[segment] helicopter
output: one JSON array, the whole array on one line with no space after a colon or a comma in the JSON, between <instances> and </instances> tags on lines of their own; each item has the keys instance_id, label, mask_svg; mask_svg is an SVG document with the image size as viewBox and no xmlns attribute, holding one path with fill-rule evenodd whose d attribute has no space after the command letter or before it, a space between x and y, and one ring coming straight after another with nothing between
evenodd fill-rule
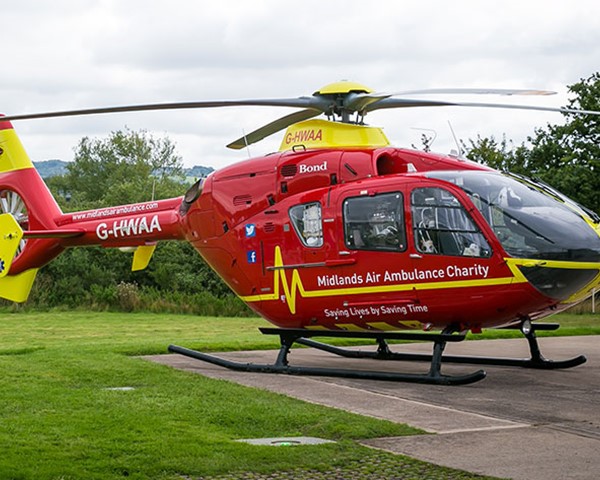
<instances>
[{"instance_id":1,"label":"helicopter","mask_svg":"<svg viewBox=\"0 0 600 480\"><path fill-rule=\"evenodd\" d=\"M209 101L136 105L1 116L0 125L0 297L16 302L26 302L38 270L69 248L94 245L133 251L132 270L142 270L148 265L159 240L188 241L240 299L275 327L260 329L263 334L279 336L281 346L274 364L239 363L172 344L168 350L236 370L301 375L322 375L447 385L472 383L486 377L484 369L458 376L441 373L442 363L452 362L550 369L574 367L587 361L583 355L553 362L541 355L535 331L557 329L558 324L535 322L586 299L600 283L600 217L540 181L495 170L455 155L444 155L392 146L381 128L364 124L365 115L380 109L449 106L526 109L596 115L600 112L522 105L406 99L414 94L455 94L544 95L554 93L541 90L480 89L413 90L398 94L378 93L361 84L343 81L327 85L311 95L292 98ZM13 127L13 121L118 112L227 107L231 106L276 106L300 108L228 144L238 150L285 129L279 151L224 167L197 181L181 197L64 214L29 159ZM531 359L444 356L446 345L488 328L519 328L529 343ZM290 365L288 355L293 344L302 344L345 357L430 362L425 374ZM312 337L374 339L376 351L344 348L317 341ZM390 341L409 340L432 342L432 355L392 351Z\"/></svg>"}]
</instances>

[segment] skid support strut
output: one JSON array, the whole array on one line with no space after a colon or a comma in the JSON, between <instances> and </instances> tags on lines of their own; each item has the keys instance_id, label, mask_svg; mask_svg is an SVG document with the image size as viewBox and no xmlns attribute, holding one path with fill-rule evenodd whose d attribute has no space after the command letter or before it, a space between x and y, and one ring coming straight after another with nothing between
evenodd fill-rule
<instances>
[{"instance_id":1,"label":"skid support strut","mask_svg":"<svg viewBox=\"0 0 600 480\"><path fill-rule=\"evenodd\" d=\"M559 324L532 324L528 319L521 323L519 328L526 338L530 347L531 358L524 360L520 366L528 368L547 369L561 369L575 367L588 361L584 355L580 355L567 360L555 361L544 358L540 350L537 339L535 334L536 330L555 330L559 328Z\"/></svg>"},{"instance_id":2,"label":"skid support strut","mask_svg":"<svg viewBox=\"0 0 600 480\"><path fill-rule=\"evenodd\" d=\"M481 370L465 375L445 375L441 373L442 355L447 342L458 342L464 340L465 335L445 333L437 334L393 332L313 331L302 329L290 329L260 328L262 334L279 335L281 346L274 364L261 364L237 362L178 346L172 345L168 348L170 352L177 353L237 371L264 373L281 373L293 375L327 376L360 379L379 380L444 385L457 385L473 383L486 377L485 371ZM362 358L396 359L397 354L391 352L386 340L401 340L428 341L433 343L433 353L429 356L430 368L428 373L421 374L305 366L289 366L288 355L293 344L299 343L315 347L328 352L347 357ZM322 336L342 338L375 339L379 345L378 352L360 352L336 347L311 340L311 336Z\"/></svg>"}]
</instances>

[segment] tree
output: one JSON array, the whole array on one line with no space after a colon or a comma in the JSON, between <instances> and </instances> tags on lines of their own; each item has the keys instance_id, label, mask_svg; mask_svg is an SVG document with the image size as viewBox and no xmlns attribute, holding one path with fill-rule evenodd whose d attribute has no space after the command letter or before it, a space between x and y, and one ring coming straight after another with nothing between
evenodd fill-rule
<instances>
[{"instance_id":1,"label":"tree","mask_svg":"<svg viewBox=\"0 0 600 480\"><path fill-rule=\"evenodd\" d=\"M175 145L167 138L156 138L144 131L134 132L127 130L112 132L108 138L98 139L82 138L75 150L74 162L68 164L68 171L65 175L53 177L48 182L50 188L58 194L59 204L71 210L77 210L148 201L154 198L167 198L182 195L185 190L182 159L175 154ZM70 199L66 205L66 198Z\"/></svg>"},{"instance_id":2,"label":"tree","mask_svg":"<svg viewBox=\"0 0 600 480\"><path fill-rule=\"evenodd\" d=\"M536 129L534 137L527 138L531 144L529 159L530 169L543 180L594 211L600 212L600 116L583 114L564 114L566 120L563 125L548 125L546 129ZM600 111L600 73L596 73L569 87L569 91L576 96L568 102L567 108Z\"/></svg>"},{"instance_id":3,"label":"tree","mask_svg":"<svg viewBox=\"0 0 600 480\"><path fill-rule=\"evenodd\" d=\"M468 145L462 142L463 149L467 152L467 156L469 159L501 171L507 171L527 175L531 173L528 169L527 150L524 145L517 147L503 135L499 143L494 136L487 138L482 137L478 135L476 140L470 140Z\"/></svg>"}]
</instances>

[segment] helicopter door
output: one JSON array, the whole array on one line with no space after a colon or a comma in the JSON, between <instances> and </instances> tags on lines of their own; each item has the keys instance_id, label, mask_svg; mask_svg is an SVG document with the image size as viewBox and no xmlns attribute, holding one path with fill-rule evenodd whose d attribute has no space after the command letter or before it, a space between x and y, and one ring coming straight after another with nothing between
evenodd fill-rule
<instances>
[{"instance_id":1,"label":"helicopter door","mask_svg":"<svg viewBox=\"0 0 600 480\"><path fill-rule=\"evenodd\" d=\"M448 189L437 186L418 186L410 192L410 207L412 238L410 267L407 272L407 276L415 285L415 293L419 302L419 307L443 320L448 312L482 309L482 316L497 313L491 305L503 305L505 294L501 289L495 288L493 292L486 288L497 274L497 267L503 263L493 258L492 248L480 228L459 199L460 193L455 194ZM452 318L459 322L459 317Z\"/></svg>"},{"instance_id":2,"label":"helicopter door","mask_svg":"<svg viewBox=\"0 0 600 480\"><path fill-rule=\"evenodd\" d=\"M405 211L406 196L403 185L396 184L387 187L388 191L378 192L354 189L343 193L337 204L341 215L341 223L338 227L338 242L340 265L334 272L339 278L349 279L349 285L364 293L353 295L343 299L342 306L350 311L363 312L367 304L369 310L368 319L360 319L363 325L367 322L368 327L386 330L393 329L420 328L421 324L410 315L409 306L415 304L417 300L411 287L393 287L399 283L397 274L410 264Z\"/></svg>"}]
</instances>

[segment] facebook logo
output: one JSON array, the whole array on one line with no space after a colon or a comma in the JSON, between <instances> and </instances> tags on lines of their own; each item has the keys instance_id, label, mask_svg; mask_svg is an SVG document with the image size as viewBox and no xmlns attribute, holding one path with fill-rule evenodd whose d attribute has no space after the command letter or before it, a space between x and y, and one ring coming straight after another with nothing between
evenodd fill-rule
<instances>
[{"instance_id":1,"label":"facebook logo","mask_svg":"<svg viewBox=\"0 0 600 480\"><path fill-rule=\"evenodd\" d=\"M255 250L251 250L247 252L247 259L248 263L256 263L257 259L257 255Z\"/></svg>"},{"instance_id":2,"label":"facebook logo","mask_svg":"<svg viewBox=\"0 0 600 480\"><path fill-rule=\"evenodd\" d=\"M246 225L245 226L245 235L247 238L252 237L254 237L256 233L256 229L255 224L248 224Z\"/></svg>"}]
</instances>

